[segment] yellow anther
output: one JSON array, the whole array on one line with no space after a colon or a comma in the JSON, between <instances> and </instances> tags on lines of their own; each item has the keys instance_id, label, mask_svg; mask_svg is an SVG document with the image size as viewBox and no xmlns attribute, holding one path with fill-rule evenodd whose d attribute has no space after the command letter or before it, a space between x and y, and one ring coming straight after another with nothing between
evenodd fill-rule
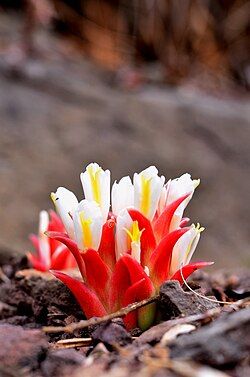
<instances>
[{"instance_id":1,"label":"yellow anther","mask_svg":"<svg viewBox=\"0 0 250 377\"><path fill-rule=\"evenodd\" d=\"M90 219L85 219L84 214L84 212L83 211L79 213L79 216L82 229L83 235L83 243L86 248L90 248L92 245L92 235L90 226L92 222L92 220Z\"/></svg>"},{"instance_id":2,"label":"yellow anther","mask_svg":"<svg viewBox=\"0 0 250 377\"><path fill-rule=\"evenodd\" d=\"M196 228L195 226L196 231L198 231L200 233L204 231L205 229L203 226L202 228L198 222Z\"/></svg>"},{"instance_id":3,"label":"yellow anther","mask_svg":"<svg viewBox=\"0 0 250 377\"><path fill-rule=\"evenodd\" d=\"M125 228L124 229L130 238L132 243L133 242L139 243L140 241L141 235L144 230L145 229L140 230L138 225L138 221L133 221L132 227L131 230L129 230Z\"/></svg>"},{"instance_id":4,"label":"yellow anther","mask_svg":"<svg viewBox=\"0 0 250 377\"><path fill-rule=\"evenodd\" d=\"M53 191L50 196L55 206L56 202L56 198L57 200L56 195Z\"/></svg>"},{"instance_id":5,"label":"yellow anther","mask_svg":"<svg viewBox=\"0 0 250 377\"><path fill-rule=\"evenodd\" d=\"M92 165L87 167L87 171L88 173L90 178L93 195L95 201L100 205L101 203L101 197L100 182L99 175L102 170L100 166L95 172Z\"/></svg>"},{"instance_id":6,"label":"yellow anther","mask_svg":"<svg viewBox=\"0 0 250 377\"><path fill-rule=\"evenodd\" d=\"M147 179L142 174L141 178L142 190L141 194L141 198L140 209L143 214L147 216L149 212L150 208L151 198L151 178Z\"/></svg>"}]
</instances>

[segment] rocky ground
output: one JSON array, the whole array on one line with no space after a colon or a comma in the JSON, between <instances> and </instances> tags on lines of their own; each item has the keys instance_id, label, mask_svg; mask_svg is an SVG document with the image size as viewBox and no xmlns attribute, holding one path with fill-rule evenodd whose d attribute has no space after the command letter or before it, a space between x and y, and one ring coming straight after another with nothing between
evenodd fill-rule
<instances>
[{"instance_id":1,"label":"rocky ground","mask_svg":"<svg viewBox=\"0 0 250 377\"><path fill-rule=\"evenodd\" d=\"M0 348L0 377L29 377L98 376L122 376L211 377L248 377L250 370L249 360L250 344L248 335L250 328L250 319L249 296L250 278L249 271L222 271L209 275L203 272L195 273L189 283L195 293L182 289L177 281L167 282L162 285L157 303L161 318L161 322L143 333L137 328L131 334L126 331L120 318L75 330L57 332L53 328L44 332L44 326L71 326L83 318L83 314L67 288L48 274L36 272L28 267L26 258L5 258L1 259L0 282L0 344L5 345ZM214 300L230 301L231 305L220 305L213 301L209 301L197 295L197 292Z\"/></svg>"}]
</instances>

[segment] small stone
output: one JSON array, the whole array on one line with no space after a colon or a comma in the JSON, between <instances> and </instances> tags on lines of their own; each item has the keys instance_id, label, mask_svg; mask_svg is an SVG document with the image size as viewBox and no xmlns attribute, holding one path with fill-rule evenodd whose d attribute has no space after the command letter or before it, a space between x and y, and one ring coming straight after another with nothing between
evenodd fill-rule
<instances>
[{"instance_id":1,"label":"small stone","mask_svg":"<svg viewBox=\"0 0 250 377\"><path fill-rule=\"evenodd\" d=\"M107 322L97 326L97 328L93 331L92 336L93 341L94 345L100 342L103 342L107 348L108 349L112 349L114 345L118 345L123 346L131 343L132 342L132 338L131 336L119 322L115 321L116 322Z\"/></svg>"},{"instance_id":2,"label":"small stone","mask_svg":"<svg viewBox=\"0 0 250 377\"><path fill-rule=\"evenodd\" d=\"M75 350L71 349L65 349L61 350L50 351L48 355L41 365L41 370L44 377L52 377L50 376L56 377L69 376L69 373L72 373L75 369L84 364L86 358L79 352Z\"/></svg>"},{"instance_id":3,"label":"small stone","mask_svg":"<svg viewBox=\"0 0 250 377\"><path fill-rule=\"evenodd\" d=\"M185 292L181 287L179 281L167 281L161 286L160 291L160 311L163 319L167 320L182 316L186 316L203 313L211 309L215 308L220 305L217 303L201 297L192 292Z\"/></svg>"},{"instance_id":4,"label":"small stone","mask_svg":"<svg viewBox=\"0 0 250 377\"><path fill-rule=\"evenodd\" d=\"M48 347L48 343L44 334L39 330L24 330L21 326L5 325L0 325L0 343L3 347L0 347L0 363L3 368L18 368L27 367L33 370L39 368L40 361L46 356L47 351Z\"/></svg>"}]
</instances>

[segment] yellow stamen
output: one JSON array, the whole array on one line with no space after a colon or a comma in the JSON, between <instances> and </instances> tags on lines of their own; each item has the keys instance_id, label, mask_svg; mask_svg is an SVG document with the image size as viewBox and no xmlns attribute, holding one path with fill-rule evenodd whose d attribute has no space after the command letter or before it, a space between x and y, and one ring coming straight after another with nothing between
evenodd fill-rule
<instances>
[{"instance_id":1,"label":"yellow stamen","mask_svg":"<svg viewBox=\"0 0 250 377\"><path fill-rule=\"evenodd\" d=\"M101 195L100 184L100 180L99 175L102 170L100 166L95 172L92 166L88 166L87 169L87 171L90 177L94 201L95 200L100 206L101 202Z\"/></svg>"},{"instance_id":2,"label":"yellow stamen","mask_svg":"<svg viewBox=\"0 0 250 377\"><path fill-rule=\"evenodd\" d=\"M129 230L125 228L124 229L130 238L132 243L133 242L139 243L140 241L141 235L144 230L140 230L138 225L138 221L133 221L132 228L133 229Z\"/></svg>"},{"instance_id":3,"label":"yellow stamen","mask_svg":"<svg viewBox=\"0 0 250 377\"><path fill-rule=\"evenodd\" d=\"M86 248L90 248L92 245L92 235L90 225L92 222L92 220L90 219L85 219L84 217L84 213L83 211L79 213L80 221L82 229L83 235L83 243Z\"/></svg>"},{"instance_id":4,"label":"yellow stamen","mask_svg":"<svg viewBox=\"0 0 250 377\"><path fill-rule=\"evenodd\" d=\"M151 186L150 184L151 178L147 179L142 174L141 178L142 190L141 194L141 198L140 209L143 214L147 216L149 212L150 208L151 196Z\"/></svg>"}]
</instances>

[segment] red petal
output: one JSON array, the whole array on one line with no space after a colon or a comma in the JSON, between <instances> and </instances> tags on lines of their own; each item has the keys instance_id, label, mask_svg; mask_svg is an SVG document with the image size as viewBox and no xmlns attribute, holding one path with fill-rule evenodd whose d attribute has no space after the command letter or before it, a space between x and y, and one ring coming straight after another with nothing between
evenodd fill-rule
<instances>
[{"instance_id":1,"label":"red petal","mask_svg":"<svg viewBox=\"0 0 250 377\"><path fill-rule=\"evenodd\" d=\"M75 267L76 263L74 258L67 247L65 247L61 248L61 244L53 254L51 258L51 269L61 270L70 268Z\"/></svg>"},{"instance_id":2,"label":"red petal","mask_svg":"<svg viewBox=\"0 0 250 377\"><path fill-rule=\"evenodd\" d=\"M152 285L150 279L140 264L133 258L130 255L126 254L120 258L116 264L111 280L111 291L110 296L111 300L110 305L110 311L116 311L122 307L122 301L125 293L128 288L135 283L142 279L144 279L148 285Z\"/></svg>"},{"instance_id":3,"label":"red petal","mask_svg":"<svg viewBox=\"0 0 250 377\"><path fill-rule=\"evenodd\" d=\"M47 231L55 231L65 233L65 229L63 224L59 216L52 210L49 211L50 219ZM60 244L57 240L51 238L50 241L50 245L51 255L55 251Z\"/></svg>"},{"instance_id":4,"label":"red petal","mask_svg":"<svg viewBox=\"0 0 250 377\"><path fill-rule=\"evenodd\" d=\"M180 227L185 227L187 224L188 226L188 224L190 221L191 220L187 217L184 218L183 217L180 223Z\"/></svg>"},{"instance_id":5,"label":"red petal","mask_svg":"<svg viewBox=\"0 0 250 377\"><path fill-rule=\"evenodd\" d=\"M182 271L183 276L185 280L195 271L198 269L206 267L214 264L214 262L195 262L197 263L193 263L183 266ZM178 270L171 278L170 280L178 280L182 285L184 282L181 275L181 270Z\"/></svg>"},{"instance_id":6,"label":"red petal","mask_svg":"<svg viewBox=\"0 0 250 377\"><path fill-rule=\"evenodd\" d=\"M178 240L183 234L189 230L189 228L180 228L170 233L164 237L155 250L152 255L150 259L149 270L150 268L150 276L154 284L157 288L168 278L169 272L172 256L173 248Z\"/></svg>"},{"instance_id":7,"label":"red petal","mask_svg":"<svg viewBox=\"0 0 250 377\"><path fill-rule=\"evenodd\" d=\"M65 228L60 218L56 213L55 211L51 210L49 211L50 219L48 229L48 231L52 231L65 232Z\"/></svg>"},{"instance_id":8,"label":"red petal","mask_svg":"<svg viewBox=\"0 0 250 377\"><path fill-rule=\"evenodd\" d=\"M27 253L27 257L30 263L34 269L44 272L48 270L47 266L42 263L38 258L31 253Z\"/></svg>"},{"instance_id":9,"label":"red petal","mask_svg":"<svg viewBox=\"0 0 250 377\"><path fill-rule=\"evenodd\" d=\"M116 260L115 249L115 222L113 219L109 219L103 226L102 231L102 236L98 252L103 261L112 269L113 271Z\"/></svg>"},{"instance_id":10,"label":"red petal","mask_svg":"<svg viewBox=\"0 0 250 377\"><path fill-rule=\"evenodd\" d=\"M73 255L75 259L78 266L80 272L83 278L84 280L85 278L85 267L84 262L82 258L81 254L77 246L76 242L75 242L69 238L67 234L62 233L58 232L46 232L46 235L50 238L54 239L64 244L70 251Z\"/></svg>"},{"instance_id":11,"label":"red petal","mask_svg":"<svg viewBox=\"0 0 250 377\"><path fill-rule=\"evenodd\" d=\"M135 302L140 301L147 298L151 296L154 291L153 285L152 284L149 279L147 280L143 278L135 283L133 285L129 287L125 293L124 298L122 302L123 306L126 306ZM125 324L128 329L131 329L137 326L138 310L132 312L125 316L124 321Z\"/></svg>"},{"instance_id":12,"label":"red petal","mask_svg":"<svg viewBox=\"0 0 250 377\"><path fill-rule=\"evenodd\" d=\"M40 251L39 241L38 236L34 234L30 234L29 237L29 239L33 245L37 252L38 255Z\"/></svg>"},{"instance_id":13,"label":"red petal","mask_svg":"<svg viewBox=\"0 0 250 377\"><path fill-rule=\"evenodd\" d=\"M128 254L124 254L120 259L123 261L127 268L130 276L131 285L138 281L142 279L142 278L149 279L148 275L145 272L142 266L132 257Z\"/></svg>"},{"instance_id":14,"label":"red petal","mask_svg":"<svg viewBox=\"0 0 250 377\"><path fill-rule=\"evenodd\" d=\"M65 269L75 268L77 264L76 265L76 261L74 257L71 253L72 252L69 252L66 258L65 265L66 266Z\"/></svg>"},{"instance_id":15,"label":"red petal","mask_svg":"<svg viewBox=\"0 0 250 377\"><path fill-rule=\"evenodd\" d=\"M128 212L133 221L138 221L138 225L140 230L145 230L142 232L141 239L141 263L143 267L147 266L148 264L149 259L152 253L156 246L156 242L151 223L145 216L138 211L134 209L129 209Z\"/></svg>"},{"instance_id":16,"label":"red petal","mask_svg":"<svg viewBox=\"0 0 250 377\"><path fill-rule=\"evenodd\" d=\"M111 274L111 271L103 261L99 255L98 252L92 249L87 249L82 255L85 264L86 274L86 280L89 286L95 291L97 295L103 303L103 304L108 306L109 286L109 282Z\"/></svg>"},{"instance_id":17,"label":"red petal","mask_svg":"<svg viewBox=\"0 0 250 377\"><path fill-rule=\"evenodd\" d=\"M113 312L119 310L122 306L122 300L124 296L125 292L131 284L130 274L126 265L124 262L123 258L120 258L117 262L111 277L110 288L110 311Z\"/></svg>"},{"instance_id":18,"label":"red petal","mask_svg":"<svg viewBox=\"0 0 250 377\"><path fill-rule=\"evenodd\" d=\"M154 225L154 233L158 241L159 241L165 236L168 234L172 219L173 216L176 210L179 206L190 194L190 193L187 194L179 198L172 203L168 205L162 213L157 219Z\"/></svg>"},{"instance_id":19,"label":"red petal","mask_svg":"<svg viewBox=\"0 0 250 377\"><path fill-rule=\"evenodd\" d=\"M81 307L87 318L96 317L101 317L107 314L107 312L94 292L86 286L86 284L63 273L58 271L50 271L53 275L64 283L71 291L75 297Z\"/></svg>"}]
</instances>

